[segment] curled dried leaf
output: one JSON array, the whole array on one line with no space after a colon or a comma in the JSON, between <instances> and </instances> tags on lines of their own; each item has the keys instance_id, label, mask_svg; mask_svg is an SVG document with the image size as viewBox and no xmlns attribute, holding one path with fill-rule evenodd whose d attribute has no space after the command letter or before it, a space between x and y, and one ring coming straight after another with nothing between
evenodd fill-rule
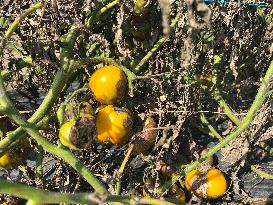
<instances>
[{"instance_id":1,"label":"curled dried leaf","mask_svg":"<svg viewBox=\"0 0 273 205\"><path fill-rule=\"evenodd\" d=\"M149 116L148 115L145 121L144 126L142 131L137 133L133 142L135 146L134 147L133 153L136 154L146 154L146 152L155 144L157 133L157 131L156 127L157 127L156 123L153 117Z\"/></svg>"}]
</instances>

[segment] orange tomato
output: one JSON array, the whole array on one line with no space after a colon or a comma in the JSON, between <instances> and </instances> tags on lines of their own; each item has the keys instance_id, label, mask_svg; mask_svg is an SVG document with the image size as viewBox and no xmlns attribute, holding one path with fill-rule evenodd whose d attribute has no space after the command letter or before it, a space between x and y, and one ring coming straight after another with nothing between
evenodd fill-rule
<instances>
[{"instance_id":1,"label":"orange tomato","mask_svg":"<svg viewBox=\"0 0 273 205\"><path fill-rule=\"evenodd\" d=\"M128 139L130 136L132 132L132 119L129 113L126 111L122 109L116 108L112 105L108 105L101 108L98 113L96 120L97 138L98 141L104 143L120 144L124 144Z\"/></svg>"},{"instance_id":2,"label":"orange tomato","mask_svg":"<svg viewBox=\"0 0 273 205\"><path fill-rule=\"evenodd\" d=\"M119 68L113 65L108 65L110 66L105 66L98 69L94 72L90 79L89 83L89 87L93 93L96 100L102 103L103 104L112 104L122 99L125 94L127 83L127 79L123 71Z\"/></svg>"}]
</instances>

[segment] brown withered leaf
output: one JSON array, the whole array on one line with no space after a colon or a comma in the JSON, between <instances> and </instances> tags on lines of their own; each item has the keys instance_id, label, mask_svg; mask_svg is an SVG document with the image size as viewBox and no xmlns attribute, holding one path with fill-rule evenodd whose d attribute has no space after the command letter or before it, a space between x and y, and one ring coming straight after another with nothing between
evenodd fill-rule
<instances>
[{"instance_id":1,"label":"brown withered leaf","mask_svg":"<svg viewBox=\"0 0 273 205\"><path fill-rule=\"evenodd\" d=\"M133 154L147 154L147 152L155 143L157 134L156 123L153 117L149 116L147 116L147 117L144 124L143 129L141 132L136 133L133 141L134 147Z\"/></svg>"}]
</instances>

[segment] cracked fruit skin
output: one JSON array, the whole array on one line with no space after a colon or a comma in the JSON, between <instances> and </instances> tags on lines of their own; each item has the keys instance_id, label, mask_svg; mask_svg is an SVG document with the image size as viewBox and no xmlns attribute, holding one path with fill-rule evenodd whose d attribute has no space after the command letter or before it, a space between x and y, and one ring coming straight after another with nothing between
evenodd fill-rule
<instances>
[{"instance_id":1,"label":"cracked fruit skin","mask_svg":"<svg viewBox=\"0 0 273 205\"><path fill-rule=\"evenodd\" d=\"M72 121L68 121L63 124L60 129L59 134L60 142L65 146L70 148L71 149L79 149L71 143L70 139L70 135L72 127L76 124L76 120L70 120Z\"/></svg>"},{"instance_id":2,"label":"cracked fruit skin","mask_svg":"<svg viewBox=\"0 0 273 205\"><path fill-rule=\"evenodd\" d=\"M132 119L129 113L126 111L122 109L116 108L112 105L108 105L101 108L98 113L96 120L97 140L102 143L123 144L127 142L129 137L132 133Z\"/></svg>"},{"instance_id":3,"label":"cracked fruit skin","mask_svg":"<svg viewBox=\"0 0 273 205\"><path fill-rule=\"evenodd\" d=\"M224 175L220 170L216 169L210 169L206 174L205 176L207 185L208 186L207 191L207 197L212 199L220 197L224 195L227 189L227 183Z\"/></svg>"},{"instance_id":4,"label":"cracked fruit skin","mask_svg":"<svg viewBox=\"0 0 273 205\"><path fill-rule=\"evenodd\" d=\"M113 65L108 65L110 66L105 66L98 69L93 73L90 79L89 83L89 87L90 89L93 93L95 97L95 99L103 104L108 104L106 105L112 104L122 99L125 94L127 84L127 80L125 75L123 71L119 68Z\"/></svg>"},{"instance_id":5,"label":"cracked fruit skin","mask_svg":"<svg viewBox=\"0 0 273 205\"><path fill-rule=\"evenodd\" d=\"M227 189L227 182L223 173L219 170L215 168L209 170L204 174L202 173L198 170L193 170L186 175L185 182L186 189L192 192L196 195L203 198L214 199L221 197L224 195Z\"/></svg>"}]
</instances>

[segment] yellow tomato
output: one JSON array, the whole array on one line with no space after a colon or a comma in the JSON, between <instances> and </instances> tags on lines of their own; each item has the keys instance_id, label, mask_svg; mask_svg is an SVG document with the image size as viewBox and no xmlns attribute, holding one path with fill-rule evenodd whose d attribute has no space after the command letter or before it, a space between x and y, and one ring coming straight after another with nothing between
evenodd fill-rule
<instances>
[{"instance_id":1,"label":"yellow tomato","mask_svg":"<svg viewBox=\"0 0 273 205\"><path fill-rule=\"evenodd\" d=\"M224 195L227 189L227 183L224 175L220 170L216 169L210 169L205 175L207 187L207 197L210 198L216 198L220 197Z\"/></svg>"},{"instance_id":2,"label":"yellow tomato","mask_svg":"<svg viewBox=\"0 0 273 205\"><path fill-rule=\"evenodd\" d=\"M121 144L125 143L128 139L132 132L132 121L131 117L129 113L123 110L116 108L115 109L113 105L107 105L109 106L102 107L99 111L96 120L97 137L98 141L104 143Z\"/></svg>"},{"instance_id":3,"label":"yellow tomato","mask_svg":"<svg viewBox=\"0 0 273 205\"><path fill-rule=\"evenodd\" d=\"M95 71L91 77L89 82L89 86L94 95L96 99L97 100L103 104L112 104L122 99L125 93L126 89L127 80L125 75L123 71L119 68L113 65L108 65L110 66L105 66L100 68Z\"/></svg>"},{"instance_id":4,"label":"yellow tomato","mask_svg":"<svg viewBox=\"0 0 273 205\"><path fill-rule=\"evenodd\" d=\"M5 153L1 158L0 156L0 166L1 168L5 168L8 167L8 166L13 164L13 160L11 155L9 153Z\"/></svg>"},{"instance_id":5,"label":"yellow tomato","mask_svg":"<svg viewBox=\"0 0 273 205\"><path fill-rule=\"evenodd\" d=\"M71 149L78 149L71 141L71 136L72 130L76 123L76 121L74 120L70 120L72 121L68 121L63 124L60 129L59 134L60 142L65 146L70 148Z\"/></svg>"}]
</instances>

